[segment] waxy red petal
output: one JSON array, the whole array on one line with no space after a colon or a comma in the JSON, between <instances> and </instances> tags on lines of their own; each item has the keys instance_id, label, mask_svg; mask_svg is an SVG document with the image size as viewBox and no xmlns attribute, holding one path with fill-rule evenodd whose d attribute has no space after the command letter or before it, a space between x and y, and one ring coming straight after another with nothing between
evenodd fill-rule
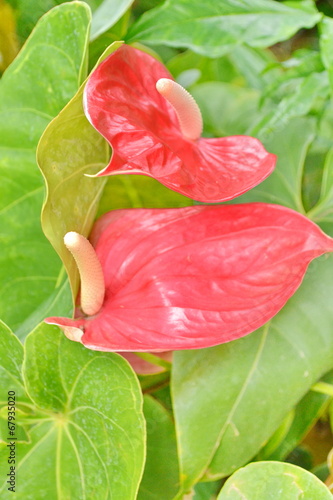
<instances>
[{"instance_id":1,"label":"waxy red petal","mask_svg":"<svg viewBox=\"0 0 333 500\"><path fill-rule=\"evenodd\" d=\"M276 159L274 155L267 153L258 139L246 136L237 136L215 139L200 138L196 141L185 140L182 135L176 113L172 107L156 89L156 82L161 78L172 78L164 66L151 56L130 46L123 45L100 64L90 77L85 88L84 101L85 113L92 124L112 146L113 154L110 163L99 175L106 175L126 173L143 174L154 178L169 188L197 200L205 202L218 202L231 199L247 191L265 179L274 169Z\"/></svg>"},{"instance_id":2,"label":"waxy red petal","mask_svg":"<svg viewBox=\"0 0 333 500\"><path fill-rule=\"evenodd\" d=\"M209 347L241 337L260 327L276 314L297 289L311 260L326 252L333 251L333 240L327 236L312 222L298 213L277 205L256 203L243 205L197 206L178 209L138 209L113 211L103 216L95 225L91 239L103 268L106 286L104 306L95 317L74 319L50 318L46 322L66 326L81 328L85 331L80 341L88 348L109 351L161 351Z\"/></svg>"}]
</instances>

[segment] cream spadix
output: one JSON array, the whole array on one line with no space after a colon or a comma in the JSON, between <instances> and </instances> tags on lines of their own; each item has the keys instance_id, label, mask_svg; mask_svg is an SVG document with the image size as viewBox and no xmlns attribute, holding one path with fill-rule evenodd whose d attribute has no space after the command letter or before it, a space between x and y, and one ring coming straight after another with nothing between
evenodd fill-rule
<instances>
[{"instance_id":1,"label":"cream spadix","mask_svg":"<svg viewBox=\"0 0 333 500\"><path fill-rule=\"evenodd\" d=\"M90 316L97 314L101 308L103 304L105 292L105 286L102 268L95 251L90 242L83 236L75 232L68 232L64 238L64 243L75 259L79 272L81 280L81 290L80 294L81 308L84 313Z\"/></svg>"},{"instance_id":2,"label":"cream spadix","mask_svg":"<svg viewBox=\"0 0 333 500\"><path fill-rule=\"evenodd\" d=\"M180 128L185 139L192 140L194 141L200 138L203 127L203 123L200 110L195 100L188 91L175 81L165 78L160 78L156 84L156 88L161 95L172 105L178 117Z\"/></svg>"}]
</instances>

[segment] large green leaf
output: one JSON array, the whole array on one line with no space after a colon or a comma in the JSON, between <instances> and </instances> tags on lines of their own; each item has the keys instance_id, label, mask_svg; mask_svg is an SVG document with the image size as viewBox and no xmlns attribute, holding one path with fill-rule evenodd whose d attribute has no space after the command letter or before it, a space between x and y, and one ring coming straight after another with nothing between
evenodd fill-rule
<instances>
[{"instance_id":1,"label":"large green leaf","mask_svg":"<svg viewBox=\"0 0 333 500\"><path fill-rule=\"evenodd\" d=\"M134 0L104 0L97 2L100 4L94 12L93 15L91 33L91 39L94 40L100 35L105 32L116 23L129 8L132 4ZM96 0L93 0L93 3L96 3Z\"/></svg>"},{"instance_id":2,"label":"large green leaf","mask_svg":"<svg viewBox=\"0 0 333 500\"><path fill-rule=\"evenodd\" d=\"M40 225L40 212L43 194L43 182L35 160L35 151L37 143L45 127L75 93L84 74L86 63L86 49L90 20L89 8L82 2L72 2L56 8L43 17L16 59L6 72L0 83L0 174L1 178L0 221L1 232L0 237L1 252L0 263L0 315L12 328L16 327L55 290L60 269L60 261L43 235Z\"/></svg>"},{"instance_id":3,"label":"large green leaf","mask_svg":"<svg viewBox=\"0 0 333 500\"><path fill-rule=\"evenodd\" d=\"M262 328L248 336L233 342L209 349L175 353L172 386L177 431L179 444L181 471L185 491L200 478L212 479L228 475L251 459L279 426L288 413L309 389L316 380L333 367L333 340L331 327L333 320L333 310L329 299L333 294L333 256L324 256L312 263L300 289L288 302L281 312Z\"/></svg>"},{"instance_id":4,"label":"large green leaf","mask_svg":"<svg viewBox=\"0 0 333 500\"><path fill-rule=\"evenodd\" d=\"M269 450L269 447L265 446L260 452L260 460L284 460L301 441L320 417L326 409L331 397L325 394L319 393L311 390L310 392L305 395L297 405L293 412L291 424L285 435L283 440L273 449ZM333 383L333 373L331 370L323 379L324 382L329 383Z\"/></svg>"},{"instance_id":5,"label":"large green leaf","mask_svg":"<svg viewBox=\"0 0 333 500\"><path fill-rule=\"evenodd\" d=\"M111 154L106 140L90 125L84 114L82 97L85 83L84 82L74 97L46 129L38 145L37 156L38 163L43 173L47 187L47 194L42 213L42 226L45 234L52 244L64 263L69 276L74 300L78 289L79 277L76 265L73 258L66 248L63 242L63 236L69 231L76 231L85 236L89 235L96 213L99 199L101 195L107 178L90 178L83 174L94 174L105 167ZM121 42L115 42L104 53L101 60L120 46Z\"/></svg>"},{"instance_id":6,"label":"large green leaf","mask_svg":"<svg viewBox=\"0 0 333 500\"><path fill-rule=\"evenodd\" d=\"M91 30L91 37L94 39L115 24L118 20L131 5L134 0L84 0L93 11L93 16ZM18 32L22 41L27 37L40 17L52 8L67 1L68 0L45 0L37 2L34 0L8 0L17 9L17 16Z\"/></svg>"},{"instance_id":7,"label":"large green leaf","mask_svg":"<svg viewBox=\"0 0 333 500\"><path fill-rule=\"evenodd\" d=\"M212 57L217 57L226 53L235 47L244 43L253 47L267 47L290 37L300 29L313 27L321 18L312 1L295 2L288 4L279 3L272 0L256 0L237 2L233 0L226 0L218 2L214 0L167 0L163 5L147 12L133 25L128 34L127 41L132 42L136 40L151 44L164 44L169 46L189 48L200 54Z\"/></svg>"},{"instance_id":8,"label":"large green leaf","mask_svg":"<svg viewBox=\"0 0 333 500\"><path fill-rule=\"evenodd\" d=\"M218 500L297 500L332 500L333 497L326 486L315 476L309 472L301 468L291 464L278 462L259 462L251 464L235 473L232 477L227 480L218 497Z\"/></svg>"},{"instance_id":9,"label":"large green leaf","mask_svg":"<svg viewBox=\"0 0 333 500\"><path fill-rule=\"evenodd\" d=\"M147 455L145 469L138 495L138 500L172 500L178 489L179 481L179 473L177 455L177 448L174 425L171 417L167 410L158 402L150 396L144 396L144 413L147 425Z\"/></svg>"},{"instance_id":10,"label":"large green leaf","mask_svg":"<svg viewBox=\"0 0 333 500\"><path fill-rule=\"evenodd\" d=\"M35 404L34 410L39 413L39 418L30 424L31 443L16 445L17 500L33 500L46 498L51 500L66 499L135 499L144 463L144 420L142 410L142 395L137 379L126 361L120 355L90 351L80 344L69 341L58 328L43 324L28 336L25 345L25 358L23 368L23 376L27 392ZM0 451L0 493L2 499L12 498L6 482L8 448L2 447Z\"/></svg>"}]
</instances>

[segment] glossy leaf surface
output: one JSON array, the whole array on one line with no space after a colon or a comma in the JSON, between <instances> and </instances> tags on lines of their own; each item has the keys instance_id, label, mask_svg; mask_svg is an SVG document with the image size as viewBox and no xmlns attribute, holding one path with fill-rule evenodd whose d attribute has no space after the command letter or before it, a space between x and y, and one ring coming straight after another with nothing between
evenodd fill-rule
<instances>
[{"instance_id":1,"label":"glossy leaf surface","mask_svg":"<svg viewBox=\"0 0 333 500\"><path fill-rule=\"evenodd\" d=\"M23 375L26 390L31 397L30 408L32 417L38 413L38 418L32 418L29 427L31 442L16 445L16 472L18 476L16 500L34 500L38 498L47 498L51 500L70 498L99 498L107 500L113 498L135 499L144 464L144 450L145 426L142 411L142 395L136 377L125 360L116 354L94 353L85 349L81 345L70 342L57 329L44 324L33 331L26 339ZM6 481L8 448L0 449L1 497L6 500L12 498L12 493L7 491ZM0 369L1 386L8 383ZM29 415L25 418L29 424ZM18 422L21 416L17 413Z\"/></svg>"},{"instance_id":2,"label":"glossy leaf surface","mask_svg":"<svg viewBox=\"0 0 333 500\"><path fill-rule=\"evenodd\" d=\"M270 0L256 0L237 2L233 0L225 0L218 2L210 0L191 2L187 0L169 0L162 5L144 14L141 19L136 22L128 33L127 42L139 41L154 44L163 44L175 47L189 48L200 54L212 57L217 57L244 43L253 47L266 47L288 38L302 28L314 26L321 18L321 14L316 10L312 2L297 2L280 3Z\"/></svg>"},{"instance_id":3,"label":"glossy leaf surface","mask_svg":"<svg viewBox=\"0 0 333 500\"><path fill-rule=\"evenodd\" d=\"M238 471L229 478L223 487L217 500L298 500L332 500L332 495L326 486L314 475L304 469L291 464L278 462L260 462L253 463Z\"/></svg>"},{"instance_id":4,"label":"glossy leaf surface","mask_svg":"<svg viewBox=\"0 0 333 500\"><path fill-rule=\"evenodd\" d=\"M273 460L285 460L288 455L302 440L321 416L322 416L330 401L330 396L310 390L300 401L295 408L292 421L289 429L284 438L275 449L270 452L265 446L260 452L260 459L264 460L268 459ZM321 379L328 384L332 384L333 380L333 372L331 371Z\"/></svg>"},{"instance_id":5,"label":"glossy leaf surface","mask_svg":"<svg viewBox=\"0 0 333 500\"><path fill-rule=\"evenodd\" d=\"M1 233L0 238L1 253L0 262L0 315L9 326L15 329L43 302L52 294L59 285L58 280L61 265L60 261L42 233L40 226L40 212L43 196L43 182L35 161L35 152L39 138L46 126L75 93L82 79L85 69L87 39L90 22L90 13L86 4L79 2L72 2L57 7L42 18L16 59L3 76L0 83L0 175L1 179L0 218ZM15 307L7 306L15 303Z\"/></svg>"},{"instance_id":6,"label":"glossy leaf surface","mask_svg":"<svg viewBox=\"0 0 333 500\"><path fill-rule=\"evenodd\" d=\"M17 338L5 324L0 321L0 349L1 353L0 366L0 450L10 441L11 437L16 437L17 441L29 442L29 437L24 426L20 422L14 421L14 426L10 425L13 421L8 419L8 407L9 395L14 396L10 401L16 408L16 412L23 411L28 407L31 400L27 397L21 372L23 360L23 346Z\"/></svg>"},{"instance_id":7,"label":"glossy leaf surface","mask_svg":"<svg viewBox=\"0 0 333 500\"><path fill-rule=\"evenodd\" d=\"M176 113L172 107L156 89L156 82L162 78L173 79L164 66L148 54L128 46L124 45L105 60L91 75L85 88L84 99L86 115L95 128L106 138L113 148L113 155L109 164L99 175L111 175L123 173L140 173L154 178L166 186L186 196L204 202L216 202L231 199L258 184L271 173L275 165L275 157L267 152L256 138L244 136L236 136L214 139L199 138L195 141L185 139L182 134Z\"/></svg>"},{"instance_id":8,"label":"glossy leaf surface","mask_svg":"<svg viewBox=\"0 0 333 500\"><path fill-rule=\"evenodd\" d=\"M203 476L211 480L218 477L226 477L253 458L281 424L290 411L324 373L333 368L333 344L332 333L333 311L331 301L333 290L333 256L323 256L311 263L301 287L280 312L262 328L243 339L209 349L174 353L172 387L182 475L185 489Z\"/></svg>"},{"instance_id":9,"label":"glossy leaf surface","mask_svg":"<svg viewBox=\"0 0 333 500\"><path fill-rule=\"evenodd\" d=\"M198 348L212 346L244 336L262 325L278 312L299 286L311 260L333 249L333 242L313 223L296 212L275 205L261 204L248 205L198 206L179 209L150 210L146 209L113 211L100 218L94 227L91 239L103 269L106 291L104 303L100 311L93 317L79 317L74 320L63 318L48 318L48 322L76 329L76 333L84 332L81 342L91 349L116 351L150 351Z\"/></svg>"},{"instance_id":10,"label":"glossy leaf surface","mask_svg":"<svg viewBox=\"0 0 333 500\"><path fill-rule=\"evenodd\" d=\"M96 10L93 12L91 32L91 39L93 40L113 26L121 17L126 11L130 7L134 0L103 0L101 1L91 0L87 3L95 5Z\"/></svg>"},{"instance_id":11,"label":"glossy leaf surface","mask_svg":"<svg viewBox=\"0 0 333 500\"><path fill-rule=\"evenodd\" d=\"M179 480L179 476L177 452L177 445L173 420L167 410L154 398L146 395L144 398L144 404L143 408L147 426L147 453L145 469L138 493L138 500L172 500L178 489Z\"/></svg>"}]
</instances>

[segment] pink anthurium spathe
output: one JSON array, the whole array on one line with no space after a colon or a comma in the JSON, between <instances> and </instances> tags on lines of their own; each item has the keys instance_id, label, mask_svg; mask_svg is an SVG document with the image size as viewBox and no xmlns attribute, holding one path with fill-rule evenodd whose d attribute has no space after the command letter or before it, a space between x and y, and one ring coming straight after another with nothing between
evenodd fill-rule
<instances>
[{"instance_id":1,"label":"pink anthurium spathe","mask_svg":"<svg viewBox=\"0 0 333 500\"><path fill-rule=\"evenodd\" d=\"M253 331L264 324L278 312L299 286L311 260L327 252L333 251L333 240L322 232L317 226L304 216L287 208L276 205L254 203L252 204L216 206L196 206L177 209L144 209L116 210L102 216L95 225L91 235L91 243L76 233L66 234L65 242L77 261L81 277L80 300L82 311L75 319L54 317L46 319L48 323L59 325L70 339L82 342L87 348L105 351L147 351L152 352L209 347L239 338Z\"/></svg>"},{"instance_id":2,"label":"pink anthurium spathe","mask_svg":"<svg viewBox=\"0 0 333 500\"><path fill-rule=\"evenodd\" d=\"M268 153L256 138L245 136L236 136L220 138L201 138L202 120L200 110L191 95L171 78L172 77L161 63L146 53L129 46L123 45L100 64L90 77L85 88L84 97L84 107L87 118L112 146L113 152L109 165L97 175L131 174L143 174L154 178L169 188L193 199L204 202L220 202L234 198L260 183L271 173L275 166L276 156Z\"/></svg>"}]
</instances>

